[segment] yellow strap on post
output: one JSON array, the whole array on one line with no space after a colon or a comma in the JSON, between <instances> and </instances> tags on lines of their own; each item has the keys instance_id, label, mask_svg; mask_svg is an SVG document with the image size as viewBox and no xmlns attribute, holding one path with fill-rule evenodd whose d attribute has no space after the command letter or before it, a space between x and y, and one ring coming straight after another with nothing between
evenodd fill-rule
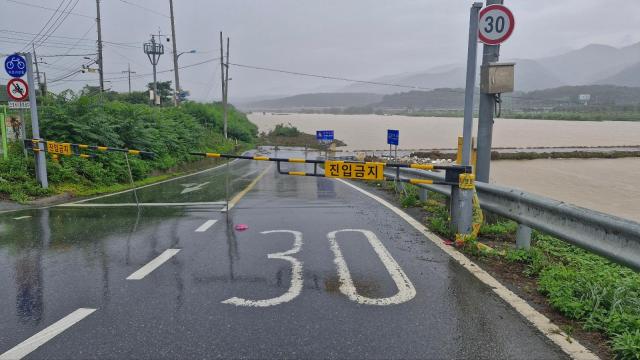
<instances>
[{"instance_id":1,"label":"yellow strap on post","mask_svg":"<svg viewBox=\"0 0 640 360\"><path fill-rule=\"evenodd\" d=\"M433 184L433 180L415 179L409 179L410 184L415 184L413 185L422 184Z\"/></svg>"},{"instance_id":2,"label":"yellow strap on post","mask_svg":"<svg viewBox=\"0 0 640 360\"><path fill-rule=\"evenodd\" d=\"M288 162L295 163L305 163L306 161L305 159L297 158L292 158L288 159Z\"/></svg>"},{"instance_id":3,"label":"yellow strap on post","mask_svg":"<svg viewBox=\"0 0 640 360\"><path fill-rule=\"evenodd\" d=\"M410 168L414 169L427 170L432 170L434 169L434 165L432 164L412 164L411 163Z\"/></svg>"},{"instance_id":4,"label":"yellow strap on post","mask_svg":"<svg viewBox=\"0 0 640 360\"><path fill-rule=\"evenodd\" d=\"M263 156L255 156L254 155L253 160L262 161L268 161L269 159L269 157Z\"/></svg>"},{"instance_id":5,"label":"yellow strap on post","mask_svg":"<svg viewBox=\"0 0 640 360\"><path fill-rule=\"evenodd\" d=\"M140 153L140 151L138 150L128 150L128 153L132 155L139 155Z\"/></svg>"},{"instance_id":6,"label":"yellow strap on post","mask_svg":"<svg viewBox=\"0 0 640 360\"><path fill-rule=\"evenodd\" d=\"M304 172L296 171L298 172L294 171L288 173L289 175L298 176L306 176L306 173Z\"/></svg>"},{"instance_id":7,"label":"yellow strap on post","mask_svg":"<svg viewBox=\"0 0 640 360\"><path fill-rule=\"evenodd\" d=\"M84 144L80 144L79 143L78 148L83 149L88 149L89 147L89 145Z\"/></svg>"},{"instance_id":8,"label":"yellow strap on post","mask_svg":"<svg viewBox=\"0 0 640 360\"><path fill-rule=\"evenodd\" d=\"M475 189L474 181L476 177L472 174L463 173L465 174L459 174L459 188L462 189L467 190L471 190Z\"/></svg>"},{"instance_id":9,"label":"yellow strap on post","mask_svg":"<svg viewBox=\"0 0 640 360\"><path fill-rule=\"evenodd\" d=\"M86 154L80 154L79 157L86 159L90 158L90 156Z\"/></svg>"},{"instance_id":10,"label":"yellow strap on post","mask_svg":"<svg viewBox=\"0 0 640 360\"><path fill-rule=\"evenodd\" d=\"M221 154L217 153L206 153L205 156L209 158L220 158L221 156Z\"/></svg>"},{"instance_id":11,"label":"yellow strap on post","mask_svg":"<svg viewBox=\"0 0 640 360\"><path fill-rule=\"evenodd\" d=\"M108 147L102 146L97 146L97 150L102 151L107 151L108 149Z\"/></svg>"}]
</instances>

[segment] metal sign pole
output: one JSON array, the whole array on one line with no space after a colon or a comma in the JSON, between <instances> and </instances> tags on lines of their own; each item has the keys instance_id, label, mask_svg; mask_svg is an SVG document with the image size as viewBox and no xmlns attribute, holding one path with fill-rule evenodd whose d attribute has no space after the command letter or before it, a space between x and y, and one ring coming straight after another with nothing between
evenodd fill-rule
<instances>
[{"instance_id":1,"label":"metal sign pole","mask_svg":"<svg viewBox=\"0 0 640 360\"><path fill-rule=\"evenodd\" d=\"M2 140L3 157L5 161L6 160L8 159L8 146L7 141L8 141L7 137L6 120L6 107L2 105L2 112L0 112L0 125Z\"/></svg>"},{"instance_id":2,"label":"metal sign pole","mask_svg":"<svg viewBox=\"0 0 640 360\"><path fill-rule=\"evenodd\" d=\"M473 122L473 106L477 60L478 29L479 21L479 12L483 5L481 2L475 2L472 6L470 12L467 66L465 96L462 157L462 165L471 165L471 152L472 146L471 141ZM471 231L473 206L472 205L473 191L461 189L459 186L453 186L451 200L451 225L454 231L459 234L469 234Z\"/></svg>"},{"instance_id":3,"label":"metal sign pole","mask_svg":"<svg viewBox=\"0 0 640 360\"><path fill-rule=\"evenodd\" d=\"M31 110L32 133L33 139L40 139L40 134L36 95L33 74L33 61L31 53L25 53L27 65L27 75L29 99ZM44 189L48 188L48 183L46 163L44 148L44 144L38 143L37 145L40 150L34 154L35 158L36 172L36 178Z\"/></svg>"},{"instance_id":4,"label":"metal sign pole","mask_svg":"<svg viewBox=\"0 0 640 360\"><path fill-rule=\"evenodd\" d=\"M479 113L477 135L477 165L476 173L478 181L489 182L490 167L491 159L492 136L494 120L495 99L495 95L482 92L481 90L479 98ZM488 71L487 64L499 61L500 45L493 45L483 44L483 54L481 71ZM503 0L486 0L486 5L503 4Z\"/></svg>"}]
</instances>

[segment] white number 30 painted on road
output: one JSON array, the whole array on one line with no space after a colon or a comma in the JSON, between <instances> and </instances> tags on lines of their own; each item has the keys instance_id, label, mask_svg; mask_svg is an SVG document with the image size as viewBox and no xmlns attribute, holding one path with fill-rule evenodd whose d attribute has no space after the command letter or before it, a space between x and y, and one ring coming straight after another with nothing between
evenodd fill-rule
<instances>
[{"instance_id":1,"label":"white number 30 painted on road","mask_svg":"<svg viewBox=\"0 0 640 360\"><path fill-rule=\"evenodd\" d=\"M413 284L376 235L371 231L359 229L345 229L328 233L327 238L334 256L334 262L337 267L340 284L339 290L351 300L361 304L372 305L390 305L404 303L414 298L416 294ZM358 294L346 262L343 256L337 241L336 234L345 232L359 232L365 236L389 273L398 289L397 293L391 297L381 298L370 298ZM288 261L292 264L292 275L290 287L286 293L278 297L264 300L251 300L233 297L222 302L239 306L260 307L265 307L277 305L291 301L300 294L303 286L303 263L292 256L300 251L303 243L302 232L290 230L275 230L262 232L261 234L282 233L288 233L294 235L294 247L286 252L268 254L268 258L282 259Z\"/></svg>"}]
</instances>

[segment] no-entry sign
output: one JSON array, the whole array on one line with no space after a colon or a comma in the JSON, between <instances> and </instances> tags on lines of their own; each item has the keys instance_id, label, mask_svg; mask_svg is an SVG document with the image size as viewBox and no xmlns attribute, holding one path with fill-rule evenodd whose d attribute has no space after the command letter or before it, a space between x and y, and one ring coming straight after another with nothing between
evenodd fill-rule
<instances>
[{"instance_id":1,"label":"no-entry sign","mask_svg":"<svg viewBox=\"0 0 640 360\"><path fill-rule=\"evenodd\" d=\"M7 92L9 97L14 100L18 101L22 101L27 99L28 95L28 87L27 83L23 80L19 78L12 78L7 84Z\"/></svg>"},{"instance_id":2,"label":"no-entry sign","mask_svg":"<svg viewBox=\"0 0 640 360\"><path fill-rule=\"evenodd\" d=\"M514 17L511 11L505 6L496 4L485 7L479 14L479 40L483 43L489 45L498 45L507 40L511 35L514 29L515 23Z\"/></svg>"}]
</instances>

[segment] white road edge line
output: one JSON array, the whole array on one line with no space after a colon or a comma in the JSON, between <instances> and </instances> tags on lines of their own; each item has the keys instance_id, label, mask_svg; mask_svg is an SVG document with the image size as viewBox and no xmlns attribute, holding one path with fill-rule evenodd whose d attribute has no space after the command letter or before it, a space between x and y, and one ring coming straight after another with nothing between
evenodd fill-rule
<instances>
[{"instance_id":1,"label":"white road edge line","mask_svg":"<svg viewBox=\"0 0 640 360\"><path fill-rule=\"evenodd\" d=\"M16 360L21 359L29 354L41 346L75 324L94 312L97 309L87 308L80 308L29 338L8 351L0 355L0 360Z\"/></svg>"},{"instance_id":2,"label":"white road edge line","mask_svg":"<svg viewBox=\"0 0 640 360\"><path fill-rule=\"evenodd\" d=\"M455 260L472 274L479 280L488 286L501 298L510 305L542 333L562 349L567 354L574 359L599 359L596 355L582 345L576 340L571 338L556 325L551 322L547 317L537 311L524 300L508 289L488 273L482 269L463 254L449 246L444 244L442 239L432 233L421 223L395 206L383 199L359 187L341 179L336 179L340 182L352 188L373 199L388 208L420 232L442 250Z\"/></svg>"},{"instance_id":3,"label":"white road edge line","mask_svg":"<svg viewBox=\"0 0 640 360\"><path fill-rule=\"evenodd\" d=\"M135 272L126 278L126 280L140 280L142 279L172 257L176 255L181 249L167 249L161 254L155 258Z\"/></svg>"},{"instance_id":4,"label":"white road edge line","mask_svg":"<svg viewBox=\"0 0 640 360\"><path fill-rule=\"evenodd\" d=\"M205 232L215 224L218 220L208 220L195 230L195 232Z\"/></svg>"},{"instance_id":5,"label":"white road edge line","mask_svg":"<svg viewBox=\"0 0 640 360\"><path fill-rule=\"evenodd\" d=\"M12 218L15 220L20 220L30 218L33 216L20 216L22 217L18 217Z\"/></svg>"},{"instance_id":6,"label":"white road edge line","mask_svg":"<svg viewBox=\"0 0 640 360\"><path fill-rule=\"evenodd\" d=\"M135 207L139 206L152 207L163 206L161 207L170 206L224 206L227 204L224 202L178 202L174 203L142 203L138 204L134 203L69 203L57 205L54 207Z\"/></svg>"}]
</instances>

